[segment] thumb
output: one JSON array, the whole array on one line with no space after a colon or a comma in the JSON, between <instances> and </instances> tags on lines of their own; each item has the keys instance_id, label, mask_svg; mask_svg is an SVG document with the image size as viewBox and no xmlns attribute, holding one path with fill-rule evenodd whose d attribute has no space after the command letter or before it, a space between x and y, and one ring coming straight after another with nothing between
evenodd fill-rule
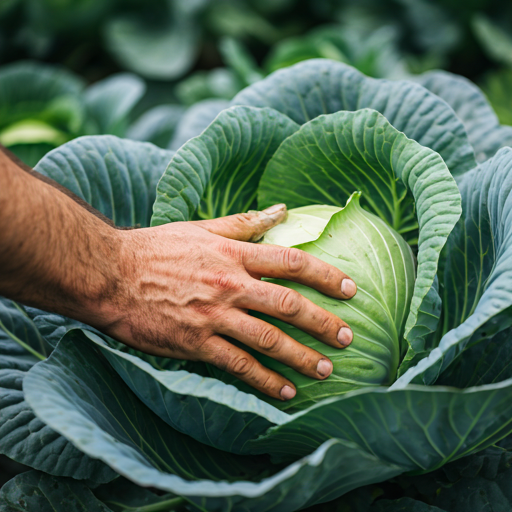
<instances>
[{"instance_id":1,"label":"thumb","mask_svg":"<svg viewBox=\"0 0 512 512\"><path fill-rule=\"evenodd\" d=\"M212 233L231 239L240 241L253 242L257 241L262 238L266 231L279 224L287 217L287 209L285 204L277 204L261 211L254 211L208 220L194 221L194 224Z\"/></svg>"}]
</instances>

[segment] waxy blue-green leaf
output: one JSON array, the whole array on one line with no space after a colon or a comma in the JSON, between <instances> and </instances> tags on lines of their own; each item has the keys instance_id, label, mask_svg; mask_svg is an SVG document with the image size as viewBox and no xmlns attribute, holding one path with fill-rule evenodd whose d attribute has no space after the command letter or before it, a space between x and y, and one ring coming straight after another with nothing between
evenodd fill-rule
<instances>
[{"instance_id":1,"label":"waxy blue-green leaf","mask_svg":"<svg viewBox=\"0 0 512 512\"><path fill-rule=\"evenodd\" d=\"M145 228L149 225L152 207L156 192L156 185L174 153L168 150L161 149L151 144L120 139L113 135L80 137L52 151L41 160L36 167L37 171L51 178L76 194L112 220L116 226L128 226L139 225Z\"/></svg>"},{"instance_id":2,"label":"waxy blue-green leaf","mask_svg":"<svg viewBox=\"0 0 512 512\"><path fill-rule=\"evenodd\" d=\"M232 105L250 105L260 107L271 107L285 114L299 124L303 124L323 114L329 114L344 110L351 111L367 108L371 108L383 114L393 126L420 144L430 148L439 153L454 176L461 176L476 165L474 154L463 125L452 110L443 100L417 84L407 81L392 81L368 78L353 68L342 63L324 59L312 59L278 71L241 91L232 101Z\"/></svg>"},{"instance_id":3,"label":"waxy blue-green leaf","mask_svg":"<svg viewBox=\"0 0 512 512\"><path fill-rule=\"evenodd\" d=\"M130 139L150 142L162 148L167 148L183 115L185 109L180 105L159 105L150 109L143 114L136 120L132 124L127 131L126 137Z\"/></svg>"},{"instance_id":4,"label":"waxy blue-green leaf","mask_svg":"<svg viewBox=\"0 0 512 512\"><path fill-rule=\"evenodd\" d=\"M177 126L173 137L170 143L169 148L173 150L177 150L189 140L201 134L216 117L223 110L230 106L230 102L222 99L208 99L198 102L186 110Z\"/></svg>"},{"instance_id":5,"label":"waxy blue-green leaf","mask_svg":"<svg viewBox=\"0 0 512 512\"><path fill-rule=\"evenodd\" d=\"M500 148L512 145L512 127L500 125L497 115L480 89L466 78L443 71L431 71L419 76L415 80L448 103L464 124L470 141L474 149L477 161L482 162L495 155Z\"/></svg>"},{"instance_id":6,"label":"waxy blue-green leaf","mask_svg":"<svg viewBox=\"0 0 512 512\"><path fill-rule=\"evenodd\" d=\"M82 120L83 112L78 100L85 86L82 80L62 68L29 61L23 61L3 66L0 72L0 131L10 124L27 119L38 119L54 124L62 123L71 129L77 129Z\"/></svg>"},{"instance_id":7,"label":"waxy blue-green leaf","mask_svg":"<svg viewBox=\"0 0 512 512\"><path fill-rule=\"evenodd\" d=\"M104 30L107 48L116 60L124 67L147 78L161 80L169 80L178 78L187 72L193 65L198 48L198 32L197 27L186 19L171 20L168 13L164 12L158 20L145 20L142 12L137 15L120 15L109 21Z\"/></svg>"},{"instance_id":8,"label":"waxy blue-green leaf","mask_svg":"<svg viewBox=\"0 0 512 512\"><path fill-rule=\"evenodd\" d=\"M215 379L205 378L186 371L159 371L138 357L112 348L99 336L92 332L84 331L88 339L95 344L117 372L138 398L169 425L203 443L233 453L242 453L246 443L280 421L286 419L286 414L252 395L244 393Z\"/></svg>"},{"instance_id":9,"label":"waxy blue-green leaf","mask_svg":"<svg viewBox=\"0 0 512 512\"><path fill-rule=\"evenodd\" d=\"M412 498L405 497L397 500L381 500L377 502L370 508L368 512L448 512L448 511L437 507L429 505L421 501L416 500Z\"/></svg>"},{"instance_id":10,"label":"waxy blue-green leaf","mask_svg":"<svg viewBox=\"0 0 512 512\"><path fill-rule=\"evenodd\" d=\"M80 133L84 121L85 110L82 98L83 82L66 70L51 65L28 61L22 61L2 67L0 71L0 143L7 147L27 164L33 166L49 151Z\"/></svg>"},{"instance_id":11,"label":"waxy blue-green leaf","mask_svg":"<svg viewBox=\"0 0 512 512\"><path fill-rule=\"evenodd\" d=\"M444 335L437 348L400 378L393 386L399 388L413 382L431 384L460 355L469 344L474 344L511 326L512 320L512 148L503 148L494 157L467 174L459 183L462 200L463 215L448 240L444 279Z\"/></svg>"},{"instance_id":12,"label":"waxy blue-green leaf","mask_svg":"<svg viewBox=\"0 0 512 512\"><path fill-rule=\"evenodd\" d=\"M110 508L99 500L85 484L70 478L55 477L38 471L31 471L18 475L4 485L0 491L0 510L6 512L111 512Z\"/></svg>"},{"instance_id":13,"label":"waxy blue-green leaf","mask_svg":"<svg viewBox=\"0 0 512 512\"><path fill-rule=\"evenodd\" d=\"M432 307L432 288L441 251L461 212L459 191L446 165L438 154L410 139L393 127L384 116L373 110L365 109L353 113L343 112L317 117L305 124L294 134L286 139L269 162L260 182L258 193L258 207L262 208L282 201L290 208L316 204L344 205L351 193L357 190L362 191L362 204L402 235L414 234L418 225L418 267L414 293L405 330L405 336L415 353L425 350L425 339L436 326L433 315L439 310Z\"/></svg>"},{"instance_id":14,"label":"waxy blue-green leaf","mask_svg":"<svg viewBox=\"0 0 512 512\"><path fill-rule=\"evenodd\" d=\"M22 386L26 372L36 363L45 358L50 351L50 347L26 312L23 307L7 299L0 298L0 453L5 455L18 462L51 474L103 482L109 481L113 475L112 471L101 463L92 460L77 449L65 439L36 418L32 410L25 401Z\"/></svg>"},{"instance_id":15,"label":"waxy blue-green leaf","mask_svg":"<svg viewBox=\"0 0 512 512\"><path fill-rule=\"evenodd\" d=\"M26 371L37 362L45 358L50 352L48 344L43 338L23 307L15 302L0 296L0 369L6 369L10 368L19 370Z\"/></svg>"},{"instance_id":16,"label":"waxy blue-green leaf","mask_svg":"<svg viewBox=\"0 0 512 512\"><path fill-rule=\"evenodd\" d=\"M70 440L86 454L104 461L123 476L142 486L149 486L177 494L209 511L250 510L254 512L274 511L291 512L318 502L333 499L354 488L395 476L404 470L400 467L380 460L349 442L332 439L320 446L316 451L284 468L273 464L265 457L232 455L206 446L173 429L157 417L133 394L102 357L79 331L72 331L61 342L50 358L34 367L27 377L24 386L27 399L38 415Z\"/></svg>"},{"instance_id":17,"label":"waxy blue-green leaf","mask_svg":"<svg viewBox=\"0 0 512 512\"><path fill-rule=\"evenodd\" d=\"M194 214L201 218L214 218L246 211L255 205L258 183L267 163L284 139L297 130L298 126L287 117L274 110L267 108L262 109L251 107L233 107L220 113L202 134L186 143L177 151L158 184L153 216L151 220L153 226L175 221L190 220Z\"/></svg>"},{"instance_id":18,"label":"waxy blue-green leaf","mask_svg":"<svg viewBox=\"0 0 512 512\"><path fill-rule=\"evenodd\" d=\"M84 99L88 115L88 121L91 125L88 133L96 134L109 134L123 136L128 126L128 117L134 107L144 94L146 87L144 81L135 75L127 73L120 73L109 77L94 84L87 88L84 95Z\"/></svg>"},{"instance_id":19,"label":"waxy blue-green leaf","mask_svg":"<svg viewBox=\"0 0 512 512\"><path fill-rule=\"evenodd\" d=\"M500 383L463 390L448 387L411 385L403 389L393 391L388 388L355 391L340 397L329 398L306 410L289 417L286 422L269 430L265 435L250 443L251 451L258 453L270 453L275 457L287 459L310 453L327 440L335 438L349 441L379 459L403 467L404 471L427 472L442 466L448 462L485 448L498 441L512 432L512 379Z\"/></svg>"}]
</instances>

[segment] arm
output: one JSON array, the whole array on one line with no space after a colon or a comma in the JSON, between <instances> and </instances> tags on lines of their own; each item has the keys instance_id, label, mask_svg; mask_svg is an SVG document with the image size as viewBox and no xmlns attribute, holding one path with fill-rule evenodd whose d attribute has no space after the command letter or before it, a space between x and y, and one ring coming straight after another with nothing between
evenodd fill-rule
<instances>
[{"instance_id":1,"label":"arm","mask_svg":"<svg viewBox=\"0 0 512 512\"><path fill-rule=\"evenodd\" d=\"M310 333L327 344L341 349L352 341L352 332L341 319L310 302L295 291L262 281L261 277L291 279L343 300L355 295L356 285L339 270L299 250L246 243L257 238L286 217L286 206L277 205L262 212L236 215L208 221L180 222L157 227L133 230L118 230L80 205L72 198L48 183L40 181L0 152L0 294L27 304L71 317L89 324L139 350L165 357L206 361L226 370L261 391L276 398L289 399L295 395L294 385L282 376L264 367L244 350L228 342L223 336L229 336L314 378L325 379L332 371L332 363L319 353L297 342L272 325L247 314L248 309L272 315Z\"/></svg>"}]
</instances>

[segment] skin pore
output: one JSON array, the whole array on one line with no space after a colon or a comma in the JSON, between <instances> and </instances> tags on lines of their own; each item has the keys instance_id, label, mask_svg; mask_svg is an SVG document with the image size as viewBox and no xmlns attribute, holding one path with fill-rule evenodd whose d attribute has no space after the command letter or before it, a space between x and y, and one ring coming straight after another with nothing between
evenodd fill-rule
<instances>
[{"instance_id":1,"label":"skin pore","mask_svg":"<svg viewBox=\"0 0 512 512\"><path fill-rule=\"evenodd\" d=\"M125 230L117 229L99 213L47 178L40 179L34 171L29 171L6 152L0 151L0 295L42 309L55 312L82 321L139 350L159 356L209 362L229 372L255 388L275 398L286 400L295 397L294 383L263 366L251 354L225 340L225 335L270 356L313 378L324 379L332 372L332 362L320 353L295 341L277 328L249 314L249 310L266 313L307 332L328 345L342 349L352 342L353 332L342 320L309 301L293 290L263 281L262 277L289 279L336 298L349 300L356 292L356 284L341 271L300 250L251 243L286 218L286 205L276 205L261 212L242 214L206 221L180 222L149 228Z\"/></svg>"}]
</instances>

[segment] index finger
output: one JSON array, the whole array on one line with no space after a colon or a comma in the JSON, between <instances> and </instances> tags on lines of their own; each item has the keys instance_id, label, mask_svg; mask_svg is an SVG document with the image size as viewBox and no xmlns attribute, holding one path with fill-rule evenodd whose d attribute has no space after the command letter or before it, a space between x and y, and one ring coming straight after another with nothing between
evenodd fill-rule
<instances>
[{"instance_id":1,"label":"index finger","mask_svg":"<svg viewBox=\"0 0 512 512\"><path fill-rule=\"evenodd\" d=\"M285 279L302 284L335 298L348 299L354 296L357 291L357 286L351 278L339 269L305 252L295 248L288 248L272 245L248 245L242 253L242 261L247 271L252 275L259 278L264 277Z\"/></svg>"}]
</instances>

